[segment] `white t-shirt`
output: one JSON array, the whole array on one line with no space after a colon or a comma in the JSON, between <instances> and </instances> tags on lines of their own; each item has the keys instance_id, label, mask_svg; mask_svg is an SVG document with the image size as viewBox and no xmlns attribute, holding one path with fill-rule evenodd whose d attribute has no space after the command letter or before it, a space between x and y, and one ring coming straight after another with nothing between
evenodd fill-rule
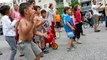
<instances>
[{"instance_id":1,"label":"white t-shirt","mask_svg":"<svg viewBox=\"0 0 107 60\"><path fill-rule=\"evenodd\" d=\"M1 19L3 27L3 35L6 36L16 36L15 28L14 27L17 21L15 20L11 21L9 18L9 16L5 15L1 18Z\"/></svg>"},{"instance_id":2,"label":"white t-shirt","mask_svg":"<svg viewBox=\"0 0 107 60\"><path fill-rule=\"evenodd\" d=\"M95 9L97 5L92 5L93 16L94 15L101 15L97 9Z\"/></svg>"},{"instance_id":3,"label":"white t-shirt","mask_svg":"<svg viewBox=\"0 0 107 60\"><path fill-rule=\"evenodd\" d=\"M52 25L53 15L55 15L55 11L53 10L49 10L47 14L47 18L50 26Z\"/></svg>"}]
</instances>

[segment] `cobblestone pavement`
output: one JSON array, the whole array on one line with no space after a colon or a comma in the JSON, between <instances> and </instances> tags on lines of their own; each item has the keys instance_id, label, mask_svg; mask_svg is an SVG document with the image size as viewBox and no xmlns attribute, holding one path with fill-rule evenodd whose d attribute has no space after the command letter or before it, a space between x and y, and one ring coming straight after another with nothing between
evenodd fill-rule
<instances>
[{"instance_id":1,"label":"cobblestone pavement","mask_svg":"<svg viewBox=\"0 0 107 60\"><path fill-rule=\"evenodd\" d=\"M107 31L105 30L104 29L104 24L100 25L101 32L97 33L93 32L93 28L84 29L84 34L85 32L86 36L82 36L81 39L81 40L83 44L76 44L75 42L75 44L77 48L73 50L72 50L69 52L67 52L67 40L66 33L63 31L61 34L61 38L56 40L57 44L58 42L59 48L56 50L51 49L53 48L49 48L50 53L49 54L45 54L43 58L40 59L43 60L107 60ZM0 36L0 49L3 53L4 54L0 56L0 60L8 60L10 52L10 49L8 45L4 39L4 37L2 36ZM25 60L23 56L22 58L20 57L19 56L19 52L16 56L15 60Z\"/></svg>"}]
</instances>

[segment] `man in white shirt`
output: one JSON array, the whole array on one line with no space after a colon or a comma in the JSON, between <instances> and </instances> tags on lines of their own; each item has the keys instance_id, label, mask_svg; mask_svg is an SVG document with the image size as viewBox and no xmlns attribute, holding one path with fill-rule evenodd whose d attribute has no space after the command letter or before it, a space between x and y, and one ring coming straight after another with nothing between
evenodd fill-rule
<instances>
[{"instance_id":1,"label":"man in white shirt","mask_svg":"<svg viewBox=\"0 0 107 60\"><path fill-rule=\"evenodd\" d=\"M96 6L96 2L97 1L93 0L92 11L93 11L94 21L94 30L95 32L99 32L101 31L96 28L99 26L97 26L99 18L99 15L102 15L98 13L100 12L98 11L101 7L103 4L97 5Z\"/></svg>"}]
</instances>

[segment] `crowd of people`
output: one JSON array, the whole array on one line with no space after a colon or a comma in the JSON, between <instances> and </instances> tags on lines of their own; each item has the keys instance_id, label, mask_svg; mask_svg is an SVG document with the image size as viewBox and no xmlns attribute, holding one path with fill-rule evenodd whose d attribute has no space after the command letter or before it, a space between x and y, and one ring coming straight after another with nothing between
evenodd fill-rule
<instances>
[{"instance_id":1,"label":"crowd of people","mask_svg":"<svg viewBox=\"0 0 107 60\"><path fill-rule=\"evenodd\" d=\"M40 60L40 57L43 57L43 54L46 54L49 53L49 50L46 47L45 39L50 37L50 36L48 36L47 31L50 30L54 37L55 40L56 36L55 32L56 30L55 30L55 25L56 25L57 31L61 32L61 21L63 21L63 25L68 38L70 39L68 40L67 50L69 52L72 48L76 48L75 44L74 43L75 40L78 44L82 44L80 37L81 35L84 35L85 36L85 34L83 34L83 28L82 28L82 16L81 16L81 8L80 5L75 5L75 7L74 8L71 8L71 7L64 7L63 14L60 15L57 10L57 12L55 12L54 7L52 3L49 4L49 11L47 11L43 9L41 10L41 7L40 6L35 5L35 1L34 0L29 0L28 2L22 3L19 6L17 4L14 4L14 9L11 9L11 7L7 5L4 5L0 7L0 12L2 14L2 17L1 20L3 25L3 35L4 35L5 39L11 48L11 51L13 51L11 52L11 55L9 60L14 60L15 56L17 52L17 49L19 50L20 53L20 56L25 56L25 57L27 60ZM100 15L98 14L98 9L100 9L100 7L102 6L102 4L100 4L100 6L96 6L96 2L95 1L93 2L94 5L92 6L92 9L93 9L93 15L91 14L91 12L87 11L86 15L87 19L90 21L90 23L89 23L91 27L93 27L93 24L94 24L94 30L95 32L100 32L100 30L97 29L98 26L97 25L98 24L98 16ZM106 29L107 29L107 4L105 8L105 16L106 16ZM94 23L91 23L91 21L93 21L93 17L92 16L94 16ZM0 55L2 55L2 53L0 52ZM51 43L48 44L51 46Z\"/></svg>"}]
</instances>

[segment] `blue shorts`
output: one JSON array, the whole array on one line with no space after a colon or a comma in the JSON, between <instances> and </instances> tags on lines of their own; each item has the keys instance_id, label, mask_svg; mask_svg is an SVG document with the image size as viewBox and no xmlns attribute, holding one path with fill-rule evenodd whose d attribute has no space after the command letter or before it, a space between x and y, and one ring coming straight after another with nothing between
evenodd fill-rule
<instances>
[{"instance_id":1,"label":"blue shorts","mask_svg":"<svg viewBox=\"0 0 107 60\"><path fill-rule=\"evenodd\" d=\"M73 38L74 37L74 33L72 32L67 32L67 37L69 38Z\"/></svg>"}]
</instances>

